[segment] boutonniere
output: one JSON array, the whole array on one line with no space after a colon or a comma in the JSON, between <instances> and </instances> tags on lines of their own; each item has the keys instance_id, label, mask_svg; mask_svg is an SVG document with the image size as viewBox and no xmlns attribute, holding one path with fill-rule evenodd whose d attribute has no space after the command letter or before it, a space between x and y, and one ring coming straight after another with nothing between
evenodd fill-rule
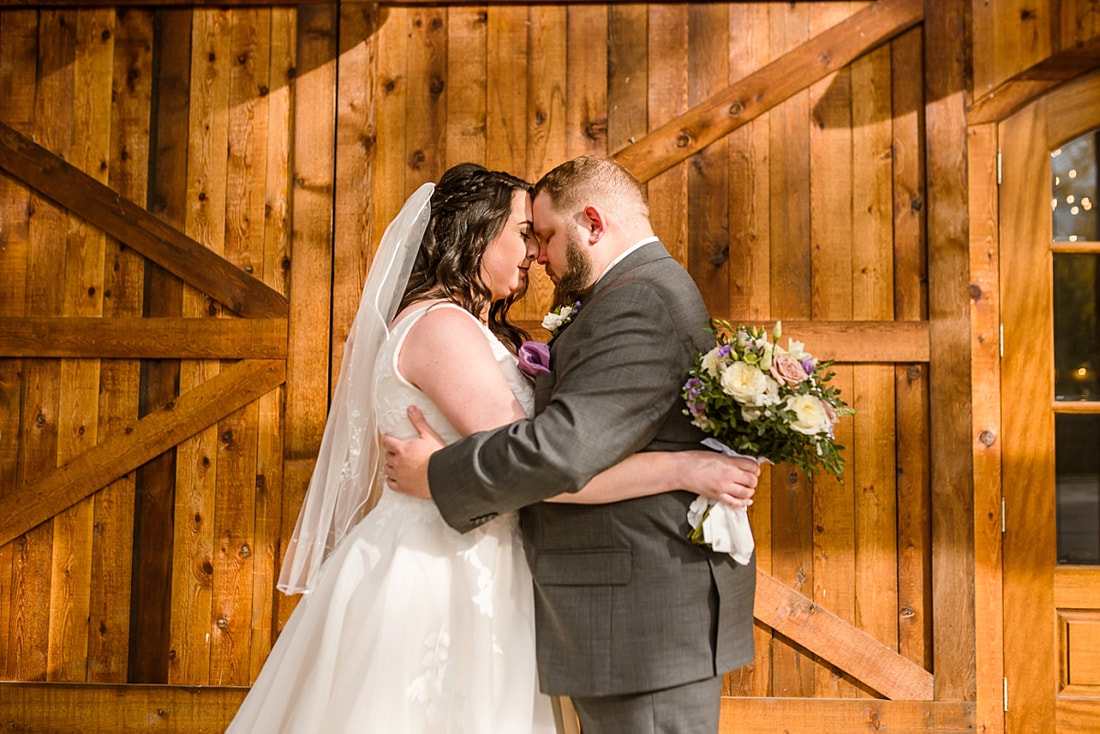
<instances>
[{"instance_id":1,"label":"boutonniere","mask_svg":"<svg viewBox=\"0 0 1100 734\"><path fill-rule=\"evenodd\" d=\"M559 306L554 309L543 318L541 326L551 333L551 337L557 336L561 329L571 322L579 310L581 305L581 301L576 301L572 306Z\"/></svg>"}]
</instances>

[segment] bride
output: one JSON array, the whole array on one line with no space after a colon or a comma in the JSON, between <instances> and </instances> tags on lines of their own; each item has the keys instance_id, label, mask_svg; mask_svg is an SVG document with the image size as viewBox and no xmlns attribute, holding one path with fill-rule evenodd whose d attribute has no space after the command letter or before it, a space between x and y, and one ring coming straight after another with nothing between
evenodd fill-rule
<instances>
[{"instance_id":1,"label":"bride","mask_svg":"<svg viewBox=\"0 0 1100 734\"><path fill-rule=\"evenodd\" d=\"M508 321L508 308L523 294L537 249L531 225L529 184L511 175L464 163L414 192L386 231L373 262L347 345L317 465L282 567L279 589L303 594L228 732L384 732L396 734L553 734L555 727L550 699L537 691L532 589L514 514L496 518L463 535L446 525L432 502L386 490L378 436L416 437L405 410L414 405L446 442L527 416L533 408L532 384L518 368L516 354L525 335ZM704 451L637 454L593 479L583 491L556 499L573 502L607 502L684 487L718 499L727 477L722 456Z\"/></svg>"}]
</instances>

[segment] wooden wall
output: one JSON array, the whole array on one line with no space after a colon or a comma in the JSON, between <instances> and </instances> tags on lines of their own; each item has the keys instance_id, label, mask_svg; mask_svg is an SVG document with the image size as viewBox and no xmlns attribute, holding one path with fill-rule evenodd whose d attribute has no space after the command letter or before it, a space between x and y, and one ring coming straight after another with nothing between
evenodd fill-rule
<instances>
[{"instance_id":1,"label":"wooden wall","mask_svg":"<svg viewBox=\"0 0 1100 734\"><path fill-rule=\"evenodd\" d=\"M163 704L198 730L223 726L241 693L215 688L208 709L194 704L183 686L247 686L295 604L272 588L323 430L327 397L370 259L385 224L417 185L468 159L534 179L561 160L586 153L644 161L656 231L695 277L713 314L737 321L781 321L812 350L838 360L836 381L857 413L840 424L849 467L843 481L808 480L785 466L768 470L752 511L761 572L755 663L727 678L725 716L741 731L768 731L778 711L814 723L827 711L844 723L869 716L915 732L972 728L976 695L993 701L977 667L974 619L974 567L972 531L946 532L972 511L969 424L954 428L930 395L969 395L971 384L948 347L969 335L965 273L952 272L958 253L941 233L966 216L965 90L927 70L929 48L968 50L950 22L922 23L919 2L434 6L322 5L213 8L0 8L0 121L23 137L4 137L8 149L33 142L235 266L218 272L278 298L261 314L205 285L193 258L163 253L119 224L89 224L87 210L111 208L70 186L44 195L7 168L0 176L0 331L0 447L0 508L67 483L89 487L46 520L0 541L0 680L171 685ZM775 65L830 29L845 28L846 48L859 47L855 27L874 5L916 15L851 62L828 67L828 54L805 55L803 66L822 65L788 96L753 107L763 96L743 99L746 121L704 146L685 133L688 156L643 158L662 126L749 78L765 89L783 82ZM974 30L972 100L1068 45L1078 26L1097 36L1100 24L1090 5L1063 2L1035 16L1037 44L1012 55L1011 13L957 2L938 8ZM190 407L179 437L130 468L111 458L71 464L100 444L155 433L147 420L181 408L207 384L217 384L209 415ZM82 690L4 685L13 704L0 721L40 722L63 689L76 716ZM140 719L157 700L156 689L127 685L130 705L102 714L103 729ZM533 326L546 310L552 286L540 272L518 312ZM963 182L961 192L927 180L946 160ZM946 148L929 147L930 123L944 123ZM813 709L781 701L787 698L841 700ZM896 675L890 682L864 675L877 665ZM230 399L241 379L253 392Z\"/></svg>"}]
</instances>

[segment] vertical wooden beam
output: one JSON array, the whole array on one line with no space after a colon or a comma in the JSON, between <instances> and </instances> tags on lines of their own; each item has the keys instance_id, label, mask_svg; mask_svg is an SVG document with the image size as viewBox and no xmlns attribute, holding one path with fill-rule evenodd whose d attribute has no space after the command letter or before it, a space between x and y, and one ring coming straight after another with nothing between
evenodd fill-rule
<instances>
[{"instance_id":1,"label":"vertical wooden beam","mask_svg":"<svg viewBox=\"0 0 1100 734\"><path fill-rule=\"evenodd\" d=\"M487 99L487 168L523 174L526 165L527 129L528 6L495 5L488 9Z\"/></svg>"},{"instance_id":2,"label":"vertical wooden beam","mask_svg":"<svg viewBox=\"0 0 1100 734\"><path fill-rule=\"evenodd\" d=\"M533 181L566 159L567 132L565 123L568 56L567 51L567 25L568 9L562 6L530 6L529 11L530 25L528 45L529 49L527 75L528 99L528 146L525 177ZM542 267L534 267L529 272L528 289L522 303L512 309L514 317L538 322L549 311L552 300L553 285Z\"/></svg>"},{"instance_id":3,"label":"vertical wooden beam","mask_svg":"<svg viewBox=\"0 0 1100 734\"><path fill-rule=\"evenodd\" d=\"M973 463L970 448L972 419L970 357L968 208L966 114L969 3L964 0L927 1L925 17L925 58L937 60L925 65L925 106L928 209L930 365L933 617L936 700L972 700L975 690L975 655L973 523Z\"/></svg>"},{"instance_id":4,"label":"vertical wooden beam","mask_svg":"<svg viewBox=\"0 0 1100 734\"><path fill-rule=\"evenodd\" d=\"M770 110L769 173L769 228L771 279L771 317L779 319L811 319L810 136L809 90L801 90ZM773 575L782 583L808 596L813 588L813 526L812 486L805 475L789 465L778 465L771 468ZM813 662L803 647L777 637L772 646L772 696L813 696ZM809 6L805 4L771 4L769 8L770 44L773 55L782 55L809 39Z\"/></svg>"},{"instance_id":5,"label":"vertical wooden beam","mask_svg":"<svg viewBox=\"0 0 1100 734\"><path fill-rule=\"evenodd\" d=\"M731 321L741 322L771 318L770 272L771 242L769 225L770 211L770 115L766 113L729 135L729 317ZM731 81L743 78L771 61L769 4L735 3L729 6L729 75ZM726 689L732 696L767 696L771 694L773 633L764 625L754 625L755 656L753 663L726 677ZM765 465L749 515L756 543L757 572L773 573L772 489L774 485L769 467ZM655 120L655 129L663 120Z\"/></svg>"},{"instance_id":6,"label":"vertical wooden beam","mask_svg":"<svg viewBox=\"0 0 1100 734\"><path fill-rule=\"evenodd\" d=\"M931 670L931 571L928 427L928 369L926 364L899 364L895 366L896 426L898 560L899 654ZM923 37L921 28L914 28L892 42L893 171L894 315L898 321L925 321L927 317L927 251L925 237L923 122Z\"/></svg>"},{"instance_id":7,"label":"vertical wooden beam","mask_svg":"<svg viewBox=\"0 0 1100 734\"><path fill-rule=\"evenodd\" d=\"M729 313L729 240L731 224L729 218L729 140L720 139L688 159L688 257L687 268L695 281L711 314L722 315ZM698 4L688 7L689 29L688 59L689 75L689 104L698 105L729 84L729 8L723 4Z\"/></svg>"},{"instance_id":8,"label":"vertical wooden beam","mask_svg":"<svg viewBox=\"0 0 1100 734\"><path fill-rule=\"evenodd\" d=\"M6 101L0 109L0 121L29 136L33 131L38 45L38 12L34 10L4 12L0 17L0 47L3 51L3 61L0 65L0 97ZM26 315L29 260L30 256L29 222L32 210L32 192L12 178L0 175L0 269L5 275L0 280L0 316L21 317ZM21 485L23 472L22 452L25 441L23 430L23 413L26 408L23 372L28 360L0 359L0 430L7 439L0 442L0 498ZM19 652L18 629L15 623L15 570L24 540L20 539L0 546L0 675L10 678Z\"/></svg>"},{"instance_id":9,"label":"vertical wooden beam","mask_svg":"<svg viewBox=\"0 0 1100 734\"><path fill-rule=\"evenodd\" d=\"M284 385L258 399L258 411L261 430L258 440L254 518L255 538L252 551L257 556L253 586L249 680L254 681L267 657L275 638L276 610L281 598L275 587L280 568L282 547L280 542L284 485L283 444L286 431L284 404L286 390ZM267 163L262 281L284 296L288 295L288 256L291 247L290 226L292 75L296 62L296 10L292 8L273 8L271 18L269 73ZM370 207L369 198L362 205Z\"/></svg>"},{"instance_id":10,"label":"vertical wooden beam","mask_svg":"<svg viewBox=\"0 0 1100 734\"><path fill-rule=\"evenodd\" d=\"M173 526L176 450L171 449L144 465L136 472L135 531L132 568L141 570L133 576L130 611L129 677L133 682L167 683L171 643L170 618L172 578ZM154 10L153 24L149 178L148 209L182 231L185 225L191 47L192 9ZM179 364L178 360L145 360L141 362L139 416L144 416L166 405L178 395ZM182 316L182 281L154 263L146 264L143 314L148 317Z\"/></svg>"},{"instance_id":11,"label":"vertical wooden beam","mask_svg":"<svg viewBox=\"0 0 1100 734\"><path fill-rule=\"evenodd\" d=\"M293 530L315 462L325 424L329 391L330 300L333 260L333 188L335 180L336 77L338 53L337 10L333 5L299 7L294 93L292 160L291 221L293 225L293 249L290 255L291 298L288 346L284 457L285 482L282 525L283 549ZM296 597L284 597L279 601L278 614L280 630L296 604Z\"/></svg>"},{"instance_id":12,"label":"vertical wooden beam","mask_svg":"<svg viewBox=\"0 0 1100 734\"><path fill-rule=\"evenodd\" d=\"M566 155L569 159L584 154L603 156L608 155L607 134L607 48L608 14L607 6L597 5L569 5L567 12L567 53L566 128L567 132Z\"/></svg>"},{"instance_id":13,"label":"vertical wooden beam","mask_svg":"<svg viewBox=\"0 0 1100 734\"><path fill-rule=\"evenodd\" d=\"M975 730L995 734L1004 730L1002 677L1004 673L1002 576L1000 394L1000 311L997 159L998 141L996 123L970 127L968 149L968 184L970 248L972 375L973 424L971 445L974 465L975 610L976 694Z\"/></svg>"},{"instance_id":14,"label":"vertical wooden beam","mask_svg":"<svg viewBox=\"0 0 1100 734\"><path fill-rule=\"evenodd\" d=\"M406 114L406 157L408 169L406 184L412 189L426 182L438 180L444 170L446 130L446 97L449 93L448 74L446 69L448 32L446 25L446 9L438 7L410 7L411 29L408 51L408 98Z\"/></svg>"},{"instance_id":15,"label":"vertical wooden beam","mask_svg":"<svg viewBox=\"0 0 1100 734\"><path fill-rule=\"evenodd\" d=\"M870 151L853 144L854 128L865 121L853 122L853 108L868 104L863 99L873 91L853 83L853 69L846 66L809 87L810 234L812 278L811 291L811 313L814 319L843 321L853 319L853 252L861 240L853 240L853 223L859 203L853 201L853 187L864 180L868 170L852 161L877 159L882 151ZM813 582L812 599L845 621L855 625L857 597L863 602L863 586L857 583L857 496L856 469L862 466L863 454L856 455L852 429L862 416L847 417L837 425L837 441L846 447L847 475L843 479L821 474L813 481ZM813 670L815 696L837 698L854 696L859 693L841 671L819 656ZM820 3L810 7L810 34L815 36L852 14L851 3ZM833 383L850 403L854 400L853 365L835 365ZM881 248L889 239L872 241ZM816 345L806 344L812 352Z\"/></svg>"},{"instance_id":16,"label":"vertical wooden beam","mask_svg":"<svg viewBox=\"0 0 1100 734\"><path fill-rule=\"evenodd\" d=\"M452 6L447 9L448 40L447 45L447 126L445 169L466 161L484 164L487 158L486 145L487 38L488 12L484 6Z\"/></svg>"}]
</instances>

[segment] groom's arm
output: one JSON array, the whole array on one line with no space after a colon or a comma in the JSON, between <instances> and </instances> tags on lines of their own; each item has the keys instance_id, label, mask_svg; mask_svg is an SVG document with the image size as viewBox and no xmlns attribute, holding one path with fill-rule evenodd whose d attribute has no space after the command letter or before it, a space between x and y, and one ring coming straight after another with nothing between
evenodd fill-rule
<instances>
[{"instance_id":1,"label":"groom's arm","mask_svg":"<svg viewBox=\"0 0 1100 734\"><path fill-rule=\"evenodd\" d=\"M598 473L648 445L675 406L694 355L694 343L685 333L683 323L705 325L705 310L691 298L680 304L647 281L634 281L601 294L569 328L571 358L556 366L556 381L547 406L538 416L467 437L435 453L428 464L428 480L433 498L447 522L462 532L496 516L565 492L576 492Z\"/></svg>"}]
</instances>

